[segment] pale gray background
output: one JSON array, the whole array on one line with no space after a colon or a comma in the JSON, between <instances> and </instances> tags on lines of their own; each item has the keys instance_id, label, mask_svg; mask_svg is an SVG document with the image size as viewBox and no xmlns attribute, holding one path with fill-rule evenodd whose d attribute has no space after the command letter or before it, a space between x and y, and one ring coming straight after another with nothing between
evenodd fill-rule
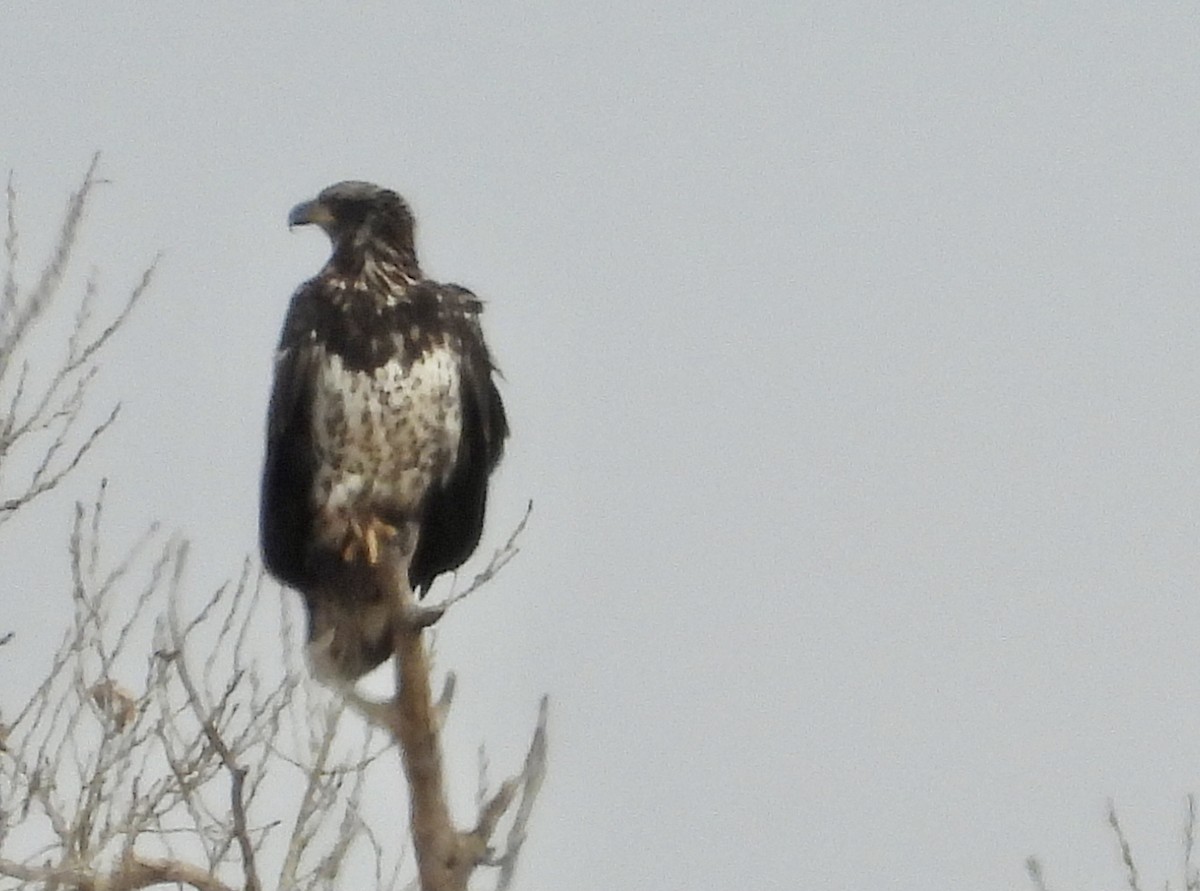
<instances>
[{"instance_id":1,"label":"pale gray background","mask_svg":"<svg viewBox=\"0 0 1200 891\"><path fill-rule=\"evenodd\" d=\"M114 547L154 517L194 539L189 588L199 598L254 550L262 423L272 350L290 291L326 258L319 232L287 233L286 210L336 179L366 178L398 188L414 203L426 271L468 285L488 300L487 331L502 366L515 437L495 485L487 545L499 542L532 496L537 509L518 563L442 631L439 652L461 670L461 701L447 735L468 799L475 743L486 738L498 766L517 761L543 689L553 695L553 766L521 874L524 889L1021 888L1025 855L1042 854L1055 888L1116 887L1121 882L1103 803L1116 798L1153 887L1177 872L1184 794L1200 787L1199 530L1200 14L1188 3L935 4L612 3L6 3L0 13L0 164L16 171L27 257L48 245L64 198L97 148L111 184L96 195L83 252L113 302L156 250L167 251L154 292L114 348L102 386L127 404L121 425L75 480L71 498L111 475ZM6 689L41 659L69 612L57 571L28 565L32 540L56 554L70 520L67 496L29 513L3 540L4 622L23 634L4 668Z\"/></svg>"}]
</instances>

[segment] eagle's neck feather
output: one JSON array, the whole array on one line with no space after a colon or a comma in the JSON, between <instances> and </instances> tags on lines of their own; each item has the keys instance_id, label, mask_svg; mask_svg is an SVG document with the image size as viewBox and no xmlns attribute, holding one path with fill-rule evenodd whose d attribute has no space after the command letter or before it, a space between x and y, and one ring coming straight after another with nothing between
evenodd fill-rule
<instances>
[{"instance_id":1,"label":"eagle's neck feather","mask_svg":"<svg viewBox=\"0 0 1200 891\"><path fill-rule=\"evenodd\" d=\"M413 285L424 280L413 250L395 246L379 240L372 240L363 245L340 245L330 260L330 267L346 284L351 290L375 294L401 295Z\"/></svg>"},{"instance_id":2,"label":"eagle's neck feather","mask_svg":"<svg viewBox=\"0 0 1200 891\"><path fill-rule=\"evenodd\" d=\"M395 261L391 258L375 256L368 254L364 261L358 277L369 292L383 294L401 294L422 279L414 260L411 265Z\"/></svg>"}]
</instances>

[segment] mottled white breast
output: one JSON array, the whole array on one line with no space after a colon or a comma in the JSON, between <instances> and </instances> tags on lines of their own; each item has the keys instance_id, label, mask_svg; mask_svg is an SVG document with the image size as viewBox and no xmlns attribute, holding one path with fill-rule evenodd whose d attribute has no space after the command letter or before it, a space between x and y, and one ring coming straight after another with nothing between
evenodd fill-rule
<instances>
[{"instance_id":1,"label":"mottled white breast","mask_svg":"<svg viewBox=\"0 0 1200 891\"><path fill-rule=\"evenodd\" d=\"M370 373L347 368L338 355L326 353L319 363L313 408L314 442L318 458L313 494L316 504L324 508L327 525L322 534L333 544L345 533L344 523L352 516L366 517L378 511L416 515L431 484L445 481L453 468L462 429L460 370L455 354L443 345L434 347L406 367L397 359Z\"/></svg>"}]
</instances>

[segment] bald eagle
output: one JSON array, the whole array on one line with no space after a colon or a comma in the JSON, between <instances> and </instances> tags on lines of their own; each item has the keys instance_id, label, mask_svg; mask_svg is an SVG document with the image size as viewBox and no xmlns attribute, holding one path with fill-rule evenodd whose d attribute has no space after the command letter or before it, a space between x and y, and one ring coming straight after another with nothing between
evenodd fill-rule
<instances>
[{"instance_id":1,"label":"bald eagle","mask_svg":"<svg viewBox=\"0 0 1200 891\"><path fill-rule=\"evenodd\" d=\"M364 182L344 181L290 211L289 226L316 224L330 236L333 253L318 274L295 291L286 317L275 362L261 492L260 537L265 567L272 575L301 594L308 612L309 656L317 676L351 682L392 655L393 605L379 571L386 548L395 548L415 592L422 596L438 575L461 566L478 546L484 519L489 477L500 460L509 425L493 376L495 369L480 327L481 300L463 287L426 280L418 265L414 245L414 218L406 202L395 192Z\"/></svg>"}]
</instances>

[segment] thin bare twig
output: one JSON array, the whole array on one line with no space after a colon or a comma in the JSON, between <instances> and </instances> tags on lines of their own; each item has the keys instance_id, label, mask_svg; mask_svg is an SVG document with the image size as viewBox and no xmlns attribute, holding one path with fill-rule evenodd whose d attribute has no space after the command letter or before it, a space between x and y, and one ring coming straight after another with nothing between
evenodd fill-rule
<instances>
[{"instance_id":1,"label":"thin bare twig","mask_svg":"<svg viewBox=\"0 0 1200 891\"><path fill-rule=\"evenodd\" d=\"M1026 861L1026 870L1036 891L1048 891L1048 887L1045 882L1043 870L1040 862L1037 857L1029 856Z\"/></svg>"},{"instance_id":2,"label":"thin bare twig","mask_svg":"<svg viewBox=\"0 0 1200 891\"><path fill-rule=\"evenodd\" d=\"M99 159L98 152L92 158L81 185L69 198L58 238L52 256L24 301L15 301L6 315L6 329L0 342L0 379L4 375L13 347L21 340L29 326L41 316L54 295L65 271L77 240L78 231L90 193L98 182L95 175ZM13 193L10 176L9 199L9 236L6 245L10 267L15 265L16 249ZM5 281L6 304L10 285ZM7 243L11 239L11 248Z\"/></svg>"},{"instance_id":3,"label":"thin bare twig","mask_svg":"<svg viewBox=\"0 0 1200 891\"><path fill-rule=\"evenodd\" d=\"M191 678L184 652L184 642L178 623L172 614L171 629L173 643L179 653L174 665L188 702L205 736L231 777L231 804L233 824L233 835L239 847L243 869L246 891L260 891L261 885L257 870L254 845L249 835L244 794L246 770L239 765L235 755L218 730L212 716L221 714L221 706L213 709L206 706ZM227 696L236 687L241 678L236 675L227 686Z\"/></svg>"},{"instance_id":4,"label":"thin bare twig","mask_svg":"<svg viewBox=\"0 0 1200 891\"><path fill-rule=\"evenodd\" d=\"M23 294L16 275L18 256L17 242L16 193L11 172L7 184L7 228L4 244L6 267L0 305L0 389L7 410L0 410L0 524L8 521L23 507L54 489L77 468L116 419L120 406L115 404L98 423L88 423L88 398L98 370L97 360L117 331L121 329L150 286L158 263L158 257L147 266L120 308L97 333L92 331L93 309L98 293L95 274L88 277L74 312L74 324L66 340L66 354L49 372L47 382L39 385L30 371L29 356L48 353L35 337L37 327L61 299L65 278L78 242L83 218L94 188L105 181L97 176L98 154L92 160L79 187L70 196L57 239L35 284ZM13 483L15 455L23 455L33 469L20 471L24 482Z\"/></svg>"},{"instance_id":5,"label":"thin bare twig","mask_svg":"<svg viewBox=\"0 0 1200 891\"><path fill-rule=\"evenodd\" d=\"M516 779L522 790L521 799L508 834L506 851L500 858L500 873L496 891L507 891L512 882L520 852L527 838L529 824L535 803L545 778L547 767L547 728L549 701L547 696L543 696L540 704L538 721L522 773Z\"/></svg>"},{"instance_id":6,"label":"thin bare twig","mask_svg":"<svg viewBox=\"0 0 1200 891\"><path fill-rule=\"evenodd\" d=\"M488 564L476 575L468 586L460 592L450 595L446 600L434 607L444 612L482 587L491 580L513 559L519 554L518 540L525 529L532 513L533 502L529 499L521 519L503 545L494 552Z\"/></svg>"},{"instance_id":7,"label":"thin bare twig","mask_svg":"<svg viewBox=\"0 0 1200 891\"><path fill-rule=\"evenodd\" d=\"M8 327L7 323L16 307L17 293L16 271L18 263L18 232L16 218L16 194L13 173L10 169L6 186L6 232L4 246L6 261L6 268L2 295L0 295L0 332Z\"/></svg>"},{"instance_id":8,"label":"thin bare twig","mask_svg":"<svg viewBox=\"0 0 1200 891\"><path fill-rule=\"evenodd\" d=\"M1193 862L1196 834L1196 822L1197 818L1196 799L1195 794L1188 794L1187 799L1187 814L1184 827L1184 885L1185 891L1200 891L1200 872L1195 867Z\"/></svg>"},{"instance_id":9,"label":"thin bare twig","mask_svg":"<svg viewBox=\"0 0 1200 891\"><path fill-rule=\"evenodd\" d=\"M1108 804L1108 821L1118 840L1122 861L1126 869L1126 876L1130 891L1141 891L1138 872L1132 854L1131 847L1120 824L1113 802L1110 800Z\"/></svg>"}]
</instances>

